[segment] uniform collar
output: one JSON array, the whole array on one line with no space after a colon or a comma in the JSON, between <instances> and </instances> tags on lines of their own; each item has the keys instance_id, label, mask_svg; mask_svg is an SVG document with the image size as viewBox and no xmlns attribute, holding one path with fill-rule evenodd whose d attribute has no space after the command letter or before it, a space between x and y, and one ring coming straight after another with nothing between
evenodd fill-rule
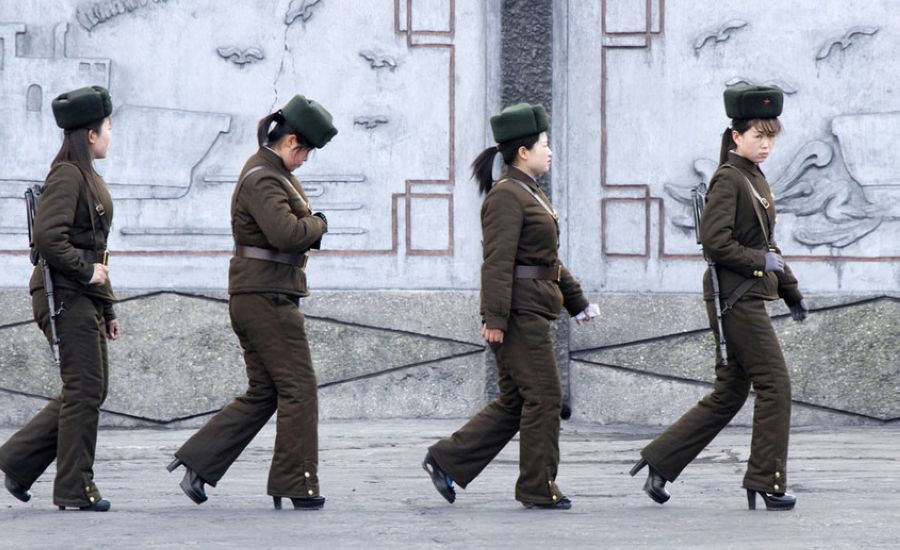
<instances>
[{"instance_id":1,"label":"uniform collar","mask_svg":"<svg viewBox=\"0 0 900 550\"><path fill-rule=\"evenodd\" d=\"M257 155L259 157L268 165L276 169L278 172L288 176L292 175L286 168L280 156L272 149L266 146L260 146Z\"/></svg>"},{"instance_id":2,"label":"uniform collar","mask_svg":"<svg viewBox=\"0 0 900 550\"><path fill-rule=\"evenodd\" d=\"M506 170L505 176L523 182L534 190L540 190L540 187L535 179L523 171L513 166L508 166Z\"/></svg>"},{"instance_id":3,"label":"uniform collar","mask_svg":"<svg viewBox=\"0 0 900 550\"><path fill-rule=\"evenodd\" d=\"M728 161L735 166L749 173L757 175L762 175L762 172L757 164L739 155L733 151L728 151Z\"/></svg>"}]
</instances>

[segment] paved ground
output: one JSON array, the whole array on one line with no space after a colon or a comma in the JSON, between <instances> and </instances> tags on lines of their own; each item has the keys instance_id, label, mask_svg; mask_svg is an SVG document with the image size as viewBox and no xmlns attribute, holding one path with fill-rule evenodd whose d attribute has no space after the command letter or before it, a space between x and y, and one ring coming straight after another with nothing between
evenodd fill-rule
<instances>
[{"instance_id":1,"label":"paved ground","mask_svg":"<svg viewBox=\"0 0 900 550\"><path fill-rule=\"evenodd\" d=\"M114 508L107 514L56 511L51 502L52 470L33 486L34 498L26 505L0 493L0 548L135 548L208 547L409 548L837 548L900 547L900 425L857 429L795 431L792 436L791 461L792 490L798 497L798 509L788 513L749 512L740 484L750 436L746 428L724 431L671 488L672 501L660 507L641 492L641 480L626 475L639 450L656 430L563 423L559 484L575 503L571 511L526 511L513 498L518 443L514 441L451 506L439 497L419 465L427 444L458 427L458 420L392 420L382 421L328 422L321 426L321 482L328 504L321 512L274 511L264 491L275 426L268 424L202 506L193 505L178 489L179 474L168 474L164 468L176 446L193 432L188 430L103 430L100 435L95 480ZM12 430L0 430L0 438L7 439Z\"/></svg>"}]
</instances>

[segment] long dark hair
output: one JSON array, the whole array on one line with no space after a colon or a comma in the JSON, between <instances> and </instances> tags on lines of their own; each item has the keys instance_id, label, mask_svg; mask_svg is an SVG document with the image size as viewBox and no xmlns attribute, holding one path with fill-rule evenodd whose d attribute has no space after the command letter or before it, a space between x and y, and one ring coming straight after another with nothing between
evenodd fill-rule
<instances>
[{"instance_id":1,"label":"long dark hair","mask_svg":"<svg viewBox=\"0 0 900 550\"><path fill-rule=\"evenodd\" d=\"M105 184L93 167L93 158L90 151L89 132L93 131L100 134L105 118L80 128L65 130L63 142L57 154L51 164L51 168L62 162L72 163L78 167L87 181L96 199L99 200L99 192Z\"/></svg>"},{"instance_id":2,"label":"long dark hair","mask_svg":"<svg viewBox=\"0 0 900 550\"><path fill-rule=\"evenodd\" d=\"M282 139L289 135L294 135L297 139L298 145L307 149L314 149L308 141L299 131L291 126L284 118L280 110L263 117L259 122L257 130L258 145L262 146L267 145L271 146L278 144Z\"/></svg>"},{"instance_id":3,"label":"long dark hair","mask_svg":"<svg viewBox=\"0 0 900 550\"><path fill-rule=\"evenodd\" d=\"M492 169L495 156L500 153L504 162L508 166L512 164L520 147L524 147L530 150L538 141L540 134L535 134L523 137L501 143L487 148L480 153L471 164L472 172L472 177L476 180L481 194L487 194L491 189L493 185Z\"/></svg>"},{"instance_id":4,"label":"long dark hair","mask_svg":"<svg viewBox=\"0 0 900 550\"><path fill-rule=\"evenodd\" d=\"M736 144L732 135L732 131L736 131L741 135L751 128L755 128L767 135L767 136L772 137L780 133L783 128L779 118L760 118L758 119L733 119L730 127L726 128L722 136L720 151L719 164L725 164L728 160L728 152L736 149Z\"/></svg>"}]
</instances>

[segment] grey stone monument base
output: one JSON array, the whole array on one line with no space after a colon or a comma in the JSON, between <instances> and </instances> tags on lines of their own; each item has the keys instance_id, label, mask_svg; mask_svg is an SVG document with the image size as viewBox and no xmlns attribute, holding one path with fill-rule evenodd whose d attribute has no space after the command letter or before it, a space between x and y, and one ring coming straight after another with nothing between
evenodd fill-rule
<instances>
[{"instance_id":1,"label":"grey stone monument base","mask_svg":"<svg viewBox=\"0 0 900 550\"><path fill-rule=\"evenodd\" d=\"M496 369L479 337L478 292L318 291L301 302L320 387L320 414L323 419L408 418L465 418L477 412L495 393ZM556 336L565 393L569 394L574 419L604 424L668 425L712 389L714 356L701 296L695 295L602 294L599 299L602 315L597 321L580 327L568 320L557 322ZM110 344L110 387L101 422L104 427L196 427L245 389L246 379L240 347L229 326L226 295L222 292L180 292L122 291L117 309L124 331L122 339ZM888 424L900 419L900 389L897 364L898 304L897 297L813 296L808 299L813 311L804 324L791 321L782 303L773 303L771 311L792 376L794 425L852 426ZM46 342L31 320L30 301L25 289L0 291L0 426L20 427L59 390L60 383ZM751 424L753 394L733 423Z\"/></svg>"}]
</instances>

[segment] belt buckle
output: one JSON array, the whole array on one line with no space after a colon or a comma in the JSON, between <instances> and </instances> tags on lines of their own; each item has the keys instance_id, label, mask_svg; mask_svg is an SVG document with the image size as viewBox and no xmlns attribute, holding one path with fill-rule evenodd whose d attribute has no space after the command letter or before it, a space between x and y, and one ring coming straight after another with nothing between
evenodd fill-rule
<instances>
[{"instance_id":1,"label":"belt buckle","mask_svg":"<svg viewBox=\"0 0 900 550\"><path fill-rule=\"evenodd\" d=\"M560 282L561 278L561 275L562 265L558 265L557 267L556 265L557 271L556 278L556 282Z\"/></svg>"}]
</instances>

